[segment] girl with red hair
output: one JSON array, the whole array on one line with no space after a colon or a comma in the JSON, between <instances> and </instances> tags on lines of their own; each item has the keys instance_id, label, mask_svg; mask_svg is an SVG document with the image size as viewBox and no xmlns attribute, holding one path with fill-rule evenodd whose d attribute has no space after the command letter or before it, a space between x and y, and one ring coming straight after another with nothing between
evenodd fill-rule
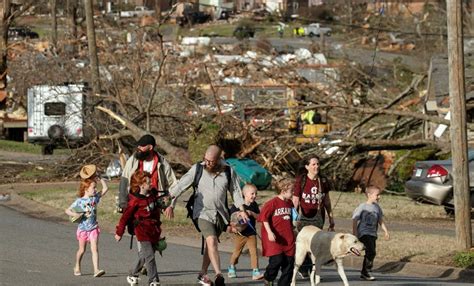
<instances>
[{"instance_id":1,"label":"girl with red hair","mask_svg":"<svg viewBox=\"0 0 474 286\"><path fill-rule=\"evenodd\" d=\"M81 261L85 252L86 244L89 242L91 246L92 259L94 270L94 277L99 277L105 274L105 271L99 269L99 261L98 244L100 229L97 220L97 206L101 199L108 191L108 187L104 179L100 179L102 190L101 192L97 192L97 187L98 176L93 177L81 180L80 186L77 194L78 198L71 204L69 208L65 210L65 213L71 217L71 221L78 223L78 226L76 236L79 243L79 247L76 254L76 258L74 270L74 276L81 276Z\"/></svg>"}]
</instances>

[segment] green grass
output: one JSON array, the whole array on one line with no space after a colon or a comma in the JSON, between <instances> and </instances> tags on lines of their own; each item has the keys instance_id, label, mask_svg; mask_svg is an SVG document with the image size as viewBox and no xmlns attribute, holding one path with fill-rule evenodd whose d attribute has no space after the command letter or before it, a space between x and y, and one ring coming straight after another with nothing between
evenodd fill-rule
<instances>
[{"instance_id":1,"label":"green grass","mask_svg":"<svg viewBox=\"0 0 474 286\"><path fill-rule=\"evenodd\" d=\"M0 150L2 151L15 152L27 153L36 154L41 154L41 145L37 145L24 142L11 141L7 140L0 140ZM70 155L73 149L55 149L53 154L62 155Z\"/></svg>"},{"instance_id":2,"label":"green grass","mask_svg":"<svg viewBox=\"0 0 474 286\"><path fill-rule=\"evenodd\" d=\"M77 197L77 191L79 185L76 187L68 187L66 188L62 187L43 189L39 189L35 191L27 192L22 192L21 195L29 199L40 202L58 209L64 210L70 206ZM98 217L100 221L109 225L115 225L120 218L121 214L115 212L116 208L116 197L118 194L118 184L114 182L109 184L109 191L101 200L98 210ZM183 204L180 203L175 210L175 219L171 221L167 219L163 221L164 226L191 226L191 221L186 218L186 210Z\"/></svg>"},{"instance_id":3,"label":"green grass","mask_svg":"<svg viewBox=\"0 0 474 286\"><path fill-rule=\"evenodd\" d=\"M41 153L41 146L28 143L19 142L6 140L0 140L0 150L5 151L14 152L35 153Z\"/></svg>"},{"instance_id":4,"label":"green grass","mask_svg":"<svg viewBox=\"0 0 474 286\"><path fill-rule=\"evenodd\" d=\"M43 177L49 175L49 172L45 170L40 170L35 168L33 169L26 170L20 173L19 176L22 178L30 179L34 179L39 177Z\"/></svg>"}]
</instances>

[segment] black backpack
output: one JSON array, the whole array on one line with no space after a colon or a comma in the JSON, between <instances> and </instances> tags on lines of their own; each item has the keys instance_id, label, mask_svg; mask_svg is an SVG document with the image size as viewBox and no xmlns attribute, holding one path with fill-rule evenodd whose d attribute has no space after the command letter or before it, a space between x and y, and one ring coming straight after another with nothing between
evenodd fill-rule
<instances>
[{"instance_id":1,"label":"black backpack","mask_svg":"<svg viewBox=\"0 0 474 286\"><path fill-rule=\"evenodd\" d=\"M201 176L202 178L203 167L202 162L198 162L196 165L196 170L192 186L193 188L193 192L186 204L187 213L187 217L192 219L195 228L199 231L197 232L201 232L198 226L197 221L193 219L194 204L196 196L196 192ZM224 170L228 183L228 187L229 187L232 181L231 180L231 170L230 166L226 165ZM228 209L227 195L227 191L226 193L226 197L225 202L226 209Z\"/></svg>"}]
</instances>

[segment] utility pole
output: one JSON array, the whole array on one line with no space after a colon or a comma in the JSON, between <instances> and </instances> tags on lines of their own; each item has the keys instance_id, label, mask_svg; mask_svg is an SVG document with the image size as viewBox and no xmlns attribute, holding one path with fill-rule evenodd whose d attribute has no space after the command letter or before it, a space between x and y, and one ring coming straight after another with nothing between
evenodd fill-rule
<instances>
[{"instance_id":1,"label":"utility pole","mask_svg":"<svg viewBox=\"0 0 474 286\"><path fill-rule=\"evenodd\" d=\"M57 50L57 42L58 38L57 27L57 0L50 0L51 10L52 24L52 31L51 38L52 44L56 53Z\"/></svg>"},{"instance_id":2,"label":"utility pole","mask_svg":"<svg viewBox=\"0 0 474 286\"><path fill-rule=\"evenodd\" d=\"M93 5L92 0L84 0L86 19L87 33L88 45L90 64L91 80L92 84L93 94L96 95L100 93L99 65L97 51L95 31L94 21L93 14Z\"/></svg>"},{"instance_id":3,"label":"utility pole","mask_svg":"<svg viewBox=\"0 0 474 286\"><path fill-rule=\"evenodd\" d=\"M451 120L450 133L452 155L454 200L455 214L456 245L459 250L467 250L471 249L472 239L470 217L470 200L469 177L467 154L467 136L465 90L464 65L462 9L462 0L447 0L447 21L448 43L449 87Z\"/></svg>"}]
</instances>

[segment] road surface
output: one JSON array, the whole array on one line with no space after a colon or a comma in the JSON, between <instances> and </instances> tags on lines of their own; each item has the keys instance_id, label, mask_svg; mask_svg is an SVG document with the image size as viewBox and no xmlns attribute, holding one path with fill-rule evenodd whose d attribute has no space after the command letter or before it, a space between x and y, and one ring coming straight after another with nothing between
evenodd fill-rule
<instances>
[{"instance_id":1,"label":"road surface","mask_svg":"<svg viewBox=\"0 0 474 286\"><path fill-rule=\"evenodd\" d=\"M77 247L75 237L76 224L61 224L29 217L8 208L0 203L0 255L0 285L127 285L125 278L128 270L136 257L136 245L133 250L129 249L129 237L125 237L120 243L115 242L112 234L103 232L100 239L100 265L107 272L102 278L93 278L90 252L86 252L83 261L82 270L83 276L75 277L72 272L74 257ZM157 262L162 285L198 285L195 279L199 270L201 258L198 248L175 245L168 238L169 246L165 251L163 259L157 253ZM402 275L373 273L379 279L369 285L473 285L471 284L439 279L414 277L408 277ZM227 285L261 285L261 282L251 282L248 256L243 256L238 266L238 272L242 277L230 280L226 279ZM334 268L330 267L322 269L323 285L340 285L341 282ZM360 281L358 270L347 268L346 273L352 285L367 285L366 281ZM221 258L223 267L229 259L229 253L223 253ZM298 280L298 285L309 285L309 280ZM265 259L261 257L260 264L264 267L267 263ZM146 285L146 279L139 285ZM196 246L199 247L200 242L196 240Z\"/></svg>"}]
</instances>

